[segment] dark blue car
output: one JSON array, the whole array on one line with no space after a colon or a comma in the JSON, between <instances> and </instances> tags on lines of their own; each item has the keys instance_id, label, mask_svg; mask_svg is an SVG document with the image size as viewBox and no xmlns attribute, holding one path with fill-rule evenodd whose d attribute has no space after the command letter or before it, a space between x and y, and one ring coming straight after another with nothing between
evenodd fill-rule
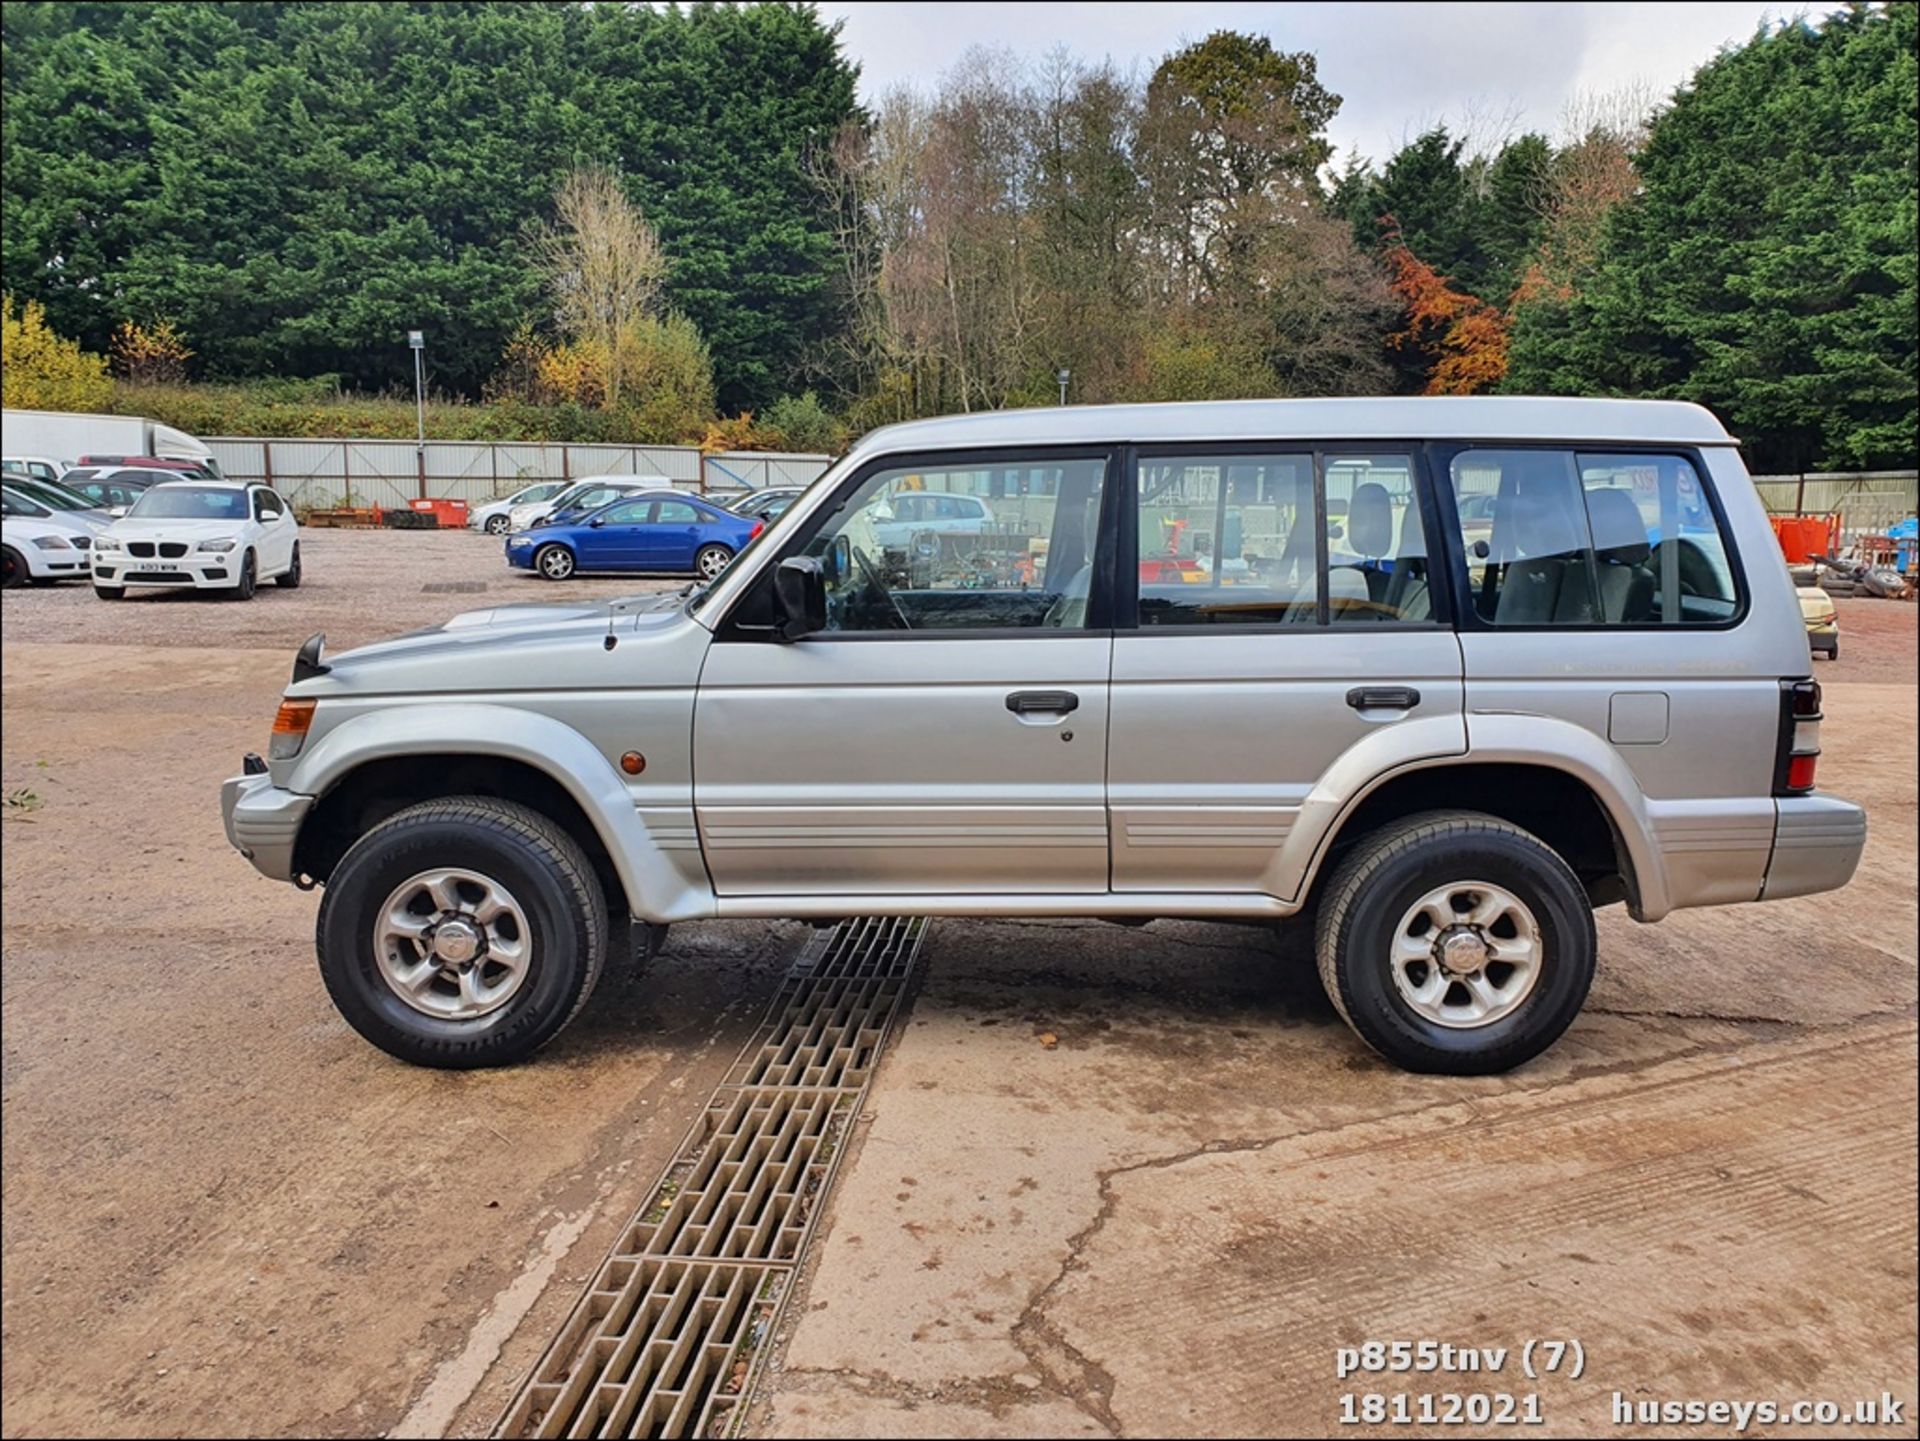
<instances>
[{"instance_id":1,"label":"dark blue car","mask_svg":"<svg viewBox=\"0 0 1920 1441\"><path fill-rule=\"evenodd\" d=\"M582 572L692 572L708 580L717 575L765 526L759 518L736 515L692 497L643 496L618 500L571 521L543 525L509 536L505 553L509 565L532 570L550 580L563 580Z\"/></svg>"}]
</instances>

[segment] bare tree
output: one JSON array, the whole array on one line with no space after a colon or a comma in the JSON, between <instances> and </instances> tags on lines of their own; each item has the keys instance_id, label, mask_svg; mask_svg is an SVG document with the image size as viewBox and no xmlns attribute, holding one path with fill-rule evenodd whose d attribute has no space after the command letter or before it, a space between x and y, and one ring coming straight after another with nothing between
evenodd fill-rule
<instances>
[{"instance_id":1,"label":"bare tree","mask_svg":"<svg viewBox=\"0 0 1920 1441\"><path fill-rule=\"evenodd\" d=\"M595 165L568 173L555 194L556 223L538 233L535 244L561 330L571 338L591 347L605 368L605 396L610 407L620 403L624 351L630 347L640 322L657 314L666 275L666 259L656 233L628 196L616 172Z\"/></svg>"}]
</instances>

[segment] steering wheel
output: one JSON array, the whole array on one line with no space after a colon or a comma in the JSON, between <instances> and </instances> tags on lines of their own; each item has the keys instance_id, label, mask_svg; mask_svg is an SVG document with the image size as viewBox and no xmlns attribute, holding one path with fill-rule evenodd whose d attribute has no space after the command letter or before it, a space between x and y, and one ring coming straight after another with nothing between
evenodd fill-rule
<instances>
[{"instance_id":1,"label":"steering wheel","mask_svg":"<svg viewBox=\"0 0 1920 1441\"><path fill-rule=\"evenodd\" d=\"M851 554L869 582L887 602L899 621L901 629L912 630L912 624L878 571L860 547L851 546Z\"/></svg>"}]
</instances>

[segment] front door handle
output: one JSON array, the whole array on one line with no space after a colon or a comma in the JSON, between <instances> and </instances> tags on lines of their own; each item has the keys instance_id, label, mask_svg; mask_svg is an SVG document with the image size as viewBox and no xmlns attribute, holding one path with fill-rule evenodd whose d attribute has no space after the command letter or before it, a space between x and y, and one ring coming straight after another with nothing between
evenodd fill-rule
<instances>
[{"instance_id":1,"label":"front door handle","mask_svg":"<svg viewBox=\"0 0 1920 1441\"><path fill-rule=\"evenodd\" d=\"M1018 691L1008 694L1005 701L1007 709L1017 715L1040 713L1067 714L1078 708L1079 697L1070 691L1060 690L1040 690L1036 691Z\"/></svg>"},{"instance_id":2,"label":"front door handle","mask_svg":"<svg viewBox=\"0 0 1920 1441\"><path fill-rule=\"evenodd\" d=\"M1355 687L1346 693L1346 704L1357 710L1384 709L1411 710L1420 703L1420 694L1416 688L1405 686Z\"/></svg>"}]
</instances>

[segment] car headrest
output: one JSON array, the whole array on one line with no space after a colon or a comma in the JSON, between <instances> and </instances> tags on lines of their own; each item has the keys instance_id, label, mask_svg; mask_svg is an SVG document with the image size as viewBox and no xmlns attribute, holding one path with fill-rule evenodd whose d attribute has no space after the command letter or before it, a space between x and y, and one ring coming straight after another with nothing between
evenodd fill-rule
<instances>
[{"instance_id":1,"label":"car headrest","mask_svg":"<svg viewBox=\"0 0 1920 1441\"><path fill-rule=\"evenodd\" d=\"M1568 508L1568 497L1556 488L1523 490L1514 495L1508 513L1512 526L1508 538L1520 555L1531 558L1568 554L1578 549L1577 531Z\"/></svg>"},{"instance_id":2,"label":"car headrest","mask_svg":"<svg viewBox=\"0 0 1920 1441\"><path fill-rule=\"evenodd\" d=\"M1625 565L1637 565L1648 559L1651 550L1647 531L1638 507L1626 491L1615 489L1601 489L1587 492L1586 497L1593 547L1601 559Z\"/></svg>"},{"instance_id":3,"label":"car headrest","mask_svg":"<svg viewBox=\"0 0 1920 1441\"><path fill-rule=\"evenodd\" d=\"M1349 503L1347 537L1353 551L1365 557L1374 558L1389 555L1393 544L1393 521L1391 500L1385 487L1377 483L1369 482L1357 486Z\"/></svg>"}]
</instances>

